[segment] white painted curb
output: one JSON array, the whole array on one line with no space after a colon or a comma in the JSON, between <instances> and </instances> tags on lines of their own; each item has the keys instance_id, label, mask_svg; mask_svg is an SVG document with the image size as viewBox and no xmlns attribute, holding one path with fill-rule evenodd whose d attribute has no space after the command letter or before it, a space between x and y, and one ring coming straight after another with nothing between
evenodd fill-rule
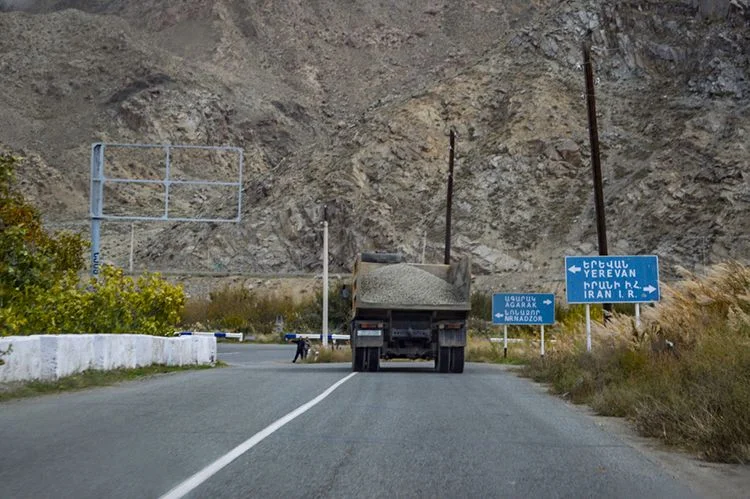
<instances>
[{"instance_id":1,"label":"white painted curb","mask_svg":"<svg viewBox=\"0 0 750 499\"><path fill-rule=\"evenodd\" d=\"M106 334L38 335L18 337L0 337L0 351L12 350L2 358L6 363L0 367L0 382L39 380L53 380L90 369L103 370L143 367L155 364L174 366L212 364L217 360L216 338L204 336L190 336L171 338L129 334L124 335Z\"/></svg>"}]
</instances>

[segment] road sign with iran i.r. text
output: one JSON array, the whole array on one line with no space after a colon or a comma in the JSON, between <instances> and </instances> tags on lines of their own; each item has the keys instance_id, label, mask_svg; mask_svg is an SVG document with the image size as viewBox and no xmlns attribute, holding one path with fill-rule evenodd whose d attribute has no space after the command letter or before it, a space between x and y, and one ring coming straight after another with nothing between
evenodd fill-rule
<instances>
[{"instance_id":1,"label":"road sign with iran i.r. text","mask_svg":"<svg viewBox=\"0 0 750 499\"><path fill-rule=\"evenodd\" d=\"M583 303L643 303L660 301L658 256L648 255L646 256L569 256L565 257L566 281L566 296L568 304Z\"/></svg>"}]
</instances>

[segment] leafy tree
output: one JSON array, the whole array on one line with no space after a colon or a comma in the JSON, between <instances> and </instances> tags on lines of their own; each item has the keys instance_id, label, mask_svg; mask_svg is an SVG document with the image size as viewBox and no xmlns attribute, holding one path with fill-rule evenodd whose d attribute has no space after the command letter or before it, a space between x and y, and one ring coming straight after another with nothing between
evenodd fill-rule
<instances>
[{"instance_id":1,"label":"leafy tree","mask_svg":"<svg viewBox=\"0 0 750 499\"><path fill-rule=\"evenodd\" d=\"M23 196L14 187L14 171L18 158L3 153L0 157L0 307L5 306L23 295L28 288L36 286L48 287L63 277L66 273L77 272L84 267L83 252L86 246L80 235L65 232L52 236L44 229L38 210L24 200Z\"/></svg>"},{"instance_id":2,"label":"leafy tree","mask_svg":"<svg viewBox=\"0 0 750 499\"><path fill-rule=\"evenodd\" d=\"M19 158L0 154L0 335L47 333L141 333L159 335L171 334L172 326L178 322L185 300L182 288L168 283L157 274L146 274L135 280L114 267L104 266L100 277L82 285L78 273L84 269L84 252L87 246L79 234L66 233L50 234L44 229L39 212L14 188L13 172Z\"/></svg>"}]
</instances>

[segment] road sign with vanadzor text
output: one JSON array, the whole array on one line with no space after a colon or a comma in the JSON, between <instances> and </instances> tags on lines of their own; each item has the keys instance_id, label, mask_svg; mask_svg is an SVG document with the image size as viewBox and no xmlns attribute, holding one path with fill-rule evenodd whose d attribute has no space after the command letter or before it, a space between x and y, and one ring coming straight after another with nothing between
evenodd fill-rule
<instances>
[{"instance_id":1,"label":"road sign with vanadzor text","mask_svg":"<svg viewBox=\"0 0 750 499\"><path fill-rule=\"evenodd\" d=\"M565 257L566 281L566 296L568 304L585 303L643 303L660 301L658 256L649 255L647 256L569 256Z\"/></svg>"},{"instance_id":2,"label":"road sign with vanadzor text","mask_svg":"<svg viewBox=\"0 0 750 499\"><path fill-rule=\"evenodd\" d=\"M493 324L504 325L545 325L554 324L554 294L524 293L502 293L493 295L492 308Z\"/></svg>"}]
</instances>

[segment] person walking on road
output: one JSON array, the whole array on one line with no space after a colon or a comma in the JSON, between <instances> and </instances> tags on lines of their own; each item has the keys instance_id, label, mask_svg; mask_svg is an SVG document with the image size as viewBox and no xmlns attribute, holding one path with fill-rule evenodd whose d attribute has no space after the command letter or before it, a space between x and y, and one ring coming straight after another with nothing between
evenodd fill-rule
<instances>
[{"instance_id":1,"label":"person walking on road","mask_svg":"<svg viewBox=\"0 0 750 499\"><path fill-rule=\"evenodd\" d=\"M306 359L308 354L311 347L311 342L310 344L309 340L305 339L304 344L303 359Z\"/></svg>"},{"instance_id":2,"label":"person walking on road","mask_svg":"<svg viewBox=\"0 0 750 499\"><path fill-rule=\"evenodd\" d=\"M304 359L305 355L305 339L301 338L298 339L293 342L297 344L296 354L293 360L294 364L298 358Z\"/></svg>"}]
</instances>

